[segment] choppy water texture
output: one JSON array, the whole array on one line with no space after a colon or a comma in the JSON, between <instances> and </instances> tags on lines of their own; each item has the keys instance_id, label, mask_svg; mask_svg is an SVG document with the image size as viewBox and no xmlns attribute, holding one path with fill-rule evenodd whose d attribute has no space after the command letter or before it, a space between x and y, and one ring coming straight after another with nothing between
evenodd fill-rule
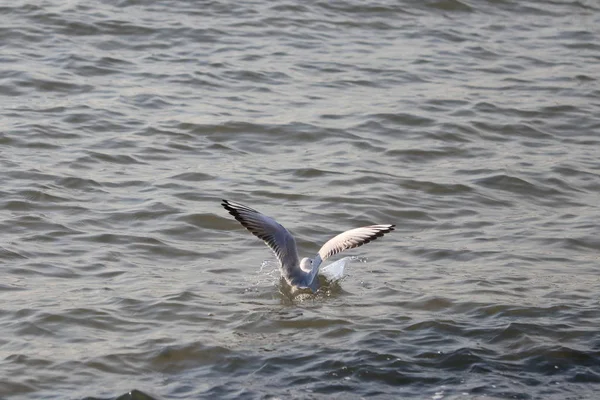
<instances>
[{"instance_id":1,"label":"choppy water texture","mask_svg":"<svg viewBox=\"0 0 600 400\"><path fill-rule=\"evenodd\" d=\"M600 381L600 6L593 0L316 2L66 1L4 2L0 10L0 147L0 399L322 399L596 399ZM293 296L280 281L273 255L219 206L220 198L242 202L273 216L296 235L301 256L312 256L323 242L342 230L373 223L396 223L396 232L345 255L355 257L341 283L328 283L315 295Z\"/></svg>"}]
</instances>

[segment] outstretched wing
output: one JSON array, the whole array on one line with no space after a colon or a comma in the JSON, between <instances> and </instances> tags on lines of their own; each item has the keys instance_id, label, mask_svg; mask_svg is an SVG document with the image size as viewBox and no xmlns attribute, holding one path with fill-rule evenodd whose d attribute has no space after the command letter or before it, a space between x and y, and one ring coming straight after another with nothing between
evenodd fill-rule
<instances>
[{"instance_id":1,"label":"outstretched wing","mask_svg":"<svg viewBox=\"0 0 600 400\"><path fill-rule=\"evenodd\" d=\"M338 235L326 242L319 251L318 254L322 261L332 256L345 250L358 247L370 242L394 230L395 225L373 225L349 230Z\"/></svg>"},{"instance_id":2,"label":"outstretched wing","mask_svg":"<svg viewBox=\"0 0 600 400\"><path fill-rule=\"evenodd\" d=\"M395 225L373 225L346 231L334 237L324 244L315 257L312 264L312 270L310 271L308 281L312 282L318 273L319 267L323 261L332 256L345 250L361 246L374 240L394 230Z\"/></svg>"},{"instance_id":3,"label":"outstretched wing","mask_svg":"<svg viewBox=\"0 0 600 400\"><path fill-rule=\"evenodd\" d=\"M248 230L254 235L263 240L274 252L280 263L284 277L291 282L291 277L300 271L298 255L295 241L292 235L281 225L271 218L251 208L238 203L231 202L227 200L222 200L222 206L238 221Z\"/></svg>"}]
</instances>

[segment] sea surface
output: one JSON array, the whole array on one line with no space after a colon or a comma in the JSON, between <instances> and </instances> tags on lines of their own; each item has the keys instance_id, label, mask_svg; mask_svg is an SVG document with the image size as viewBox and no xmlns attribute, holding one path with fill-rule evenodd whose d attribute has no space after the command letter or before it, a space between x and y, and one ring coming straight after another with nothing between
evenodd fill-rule
<instances>
[{"instance_id":1,"label":"sea surface","mask_svg":"<svg viewBox=\"0 0 600 400\"><path fill-rule=\"evenodd\" d=\"M0 2L0 399L122 400L131 399L391 399L471 400L496 399L598 400L600 391L600 4L597 0L167 1L117 0L105 1L14 0ZM344 230L371 224L397 224L395 231L365 246L340 254L349 262L342 280L325 280L317 293L293 292L281 281L275 256L221 207L221 198L243 203L276 219L295 235L301 257L314 255L325 241Z\"/></svg>"}]
</instances>

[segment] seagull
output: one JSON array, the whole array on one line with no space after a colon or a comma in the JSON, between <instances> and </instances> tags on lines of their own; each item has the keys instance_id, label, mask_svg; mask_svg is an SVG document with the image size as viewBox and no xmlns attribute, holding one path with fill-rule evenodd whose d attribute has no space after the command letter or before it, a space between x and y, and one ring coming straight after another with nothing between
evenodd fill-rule
<instances>
[{"instance_id":1,"label":"seagull","mask_svg":"<svg viewBox=\"0 0 600 400\"><path fill-rule=\"evenodd\" d=\"M271 218L247 206L223 199L221 205L243 226L254 235L261 239L272 249L279 261L281 274L290 286L300 289L310 289L314 292L318 283L316 279L321 263L328 258L345 250L355 248L372 241L394 230L395 225L372 225L349 230L336 236L325 243L314 258L307 258L299 259L295 240L288 230Z\"/></svg>"}]
</instances>

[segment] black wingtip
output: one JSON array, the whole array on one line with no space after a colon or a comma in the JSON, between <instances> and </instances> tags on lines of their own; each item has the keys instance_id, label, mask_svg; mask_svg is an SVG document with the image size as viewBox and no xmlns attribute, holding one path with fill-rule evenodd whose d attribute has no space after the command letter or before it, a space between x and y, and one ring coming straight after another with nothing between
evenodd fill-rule
<instances>
[{"instance_id":1,"label":"black wingtip","mask_svg":"<svg viewBox=\"0 0 600 400\"><path fill-rule=\"evenodd\" d=\"M394 224L390 225L389 225L385 228L379 231L376 236L379 237L383 236L383 235L391 232L395 230L396 225Z\"/></svg>"},{"instance_id":2,"label":"black wingtip","mask_svg":"<svg viewBox=\"0 0 600 400\"><path fill-rule=\"evenodd\" d=\"M232 215L237 218L237 217L239 214L239 213L231 204L228 200L222 199L222 201L221 205Z\"/></svg>"}]
</instances>

